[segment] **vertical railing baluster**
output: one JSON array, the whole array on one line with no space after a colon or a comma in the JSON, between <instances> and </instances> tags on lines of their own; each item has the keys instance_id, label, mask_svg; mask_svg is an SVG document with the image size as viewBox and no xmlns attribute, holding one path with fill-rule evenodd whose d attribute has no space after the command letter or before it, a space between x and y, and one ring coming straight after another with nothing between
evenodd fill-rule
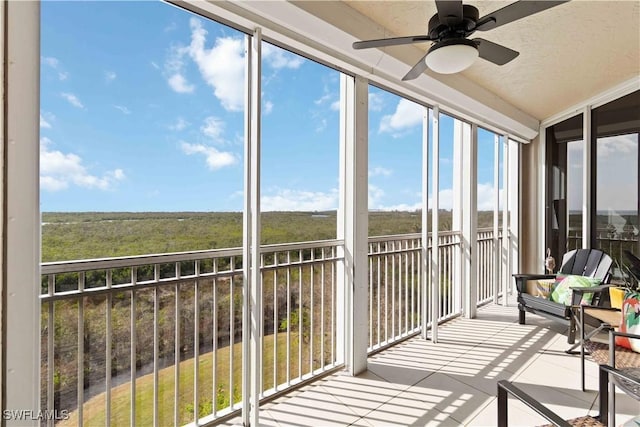
<instances>
[{"instance_id":1,"label":"vertical railing baluster","mask_svg":"<svg viewBox=\"0 0 640 427\"><path fill-rule=\"evenodd\" d=\"M314 373L314 337L315 339L314 328L315 325L314 320L314 308L315 306L314 301L315 283L314 279L315 273L314 264L313 262L315 258L315 250L311 248L310 278L310 305L309 309L310 313L310 326L309 343L310 341L309 350L309 356L310 358L309 363L310 369L310 373Z\"/></svg>"},{"instance_id":2,"label":"vertical railing baluster","mask_svg":"<svg viewBox=\"0 0 640 427\"><path fill-rule=\"evenodd\" d=\"M389 312L389 298L388 273L389 275L388 266L388 261L387 246L385 243L384 267L385 265L384 271L385 305L384 303L385 334L385 338L384 342L389 342L389 319L390 321Z\"/></svg>"},{"instance_id":3,"label":"vertical railing baluster","mask_svg":"<svg viewBox=\"0 0 640 427\"><path fill-rule=\"evenodd\" d=\"M298 270L299 274L298 285L299 292L298 305L298 372L299 370L298 377L302 377L302 352L303 330L303 301L303 290L302 281L303 271L302 267L303 257L303 251L299 249L298 255L298 259L299 265Z\"/></svg>"},{"instance_id":4,"label":"vertical railing baluster","mask_svg":"<svg viewBox=\"0 0 640 427\"><path fill-rule=\"evenodd\" d=\"M181 308L180 285L176 283L174 287L175 296L174 327L175 327L174 334L174 381L174 425L179 426L179 415L180 407L179 403L180 389L180 365L181 357L180 353L181 341ZM180 277L179 266L179 262L176 262L176 275L178 279Z\"/></svg>"},{"instance_id":5,"label":"vertical railing baluster","mask_svg":"<svg viewBox=\"0 0 640 427\"><path fill-rule=\"evenodd\" d=\"M291 290L290 286L291 272L291 252L289 249L286 253L287 260L286 258L287 265L286 274L286 317L287 321L286 342L286 381L288 387L291 383L291 357L290 353L291 339Z\"/></svg>"},{"instance_id":6,"label":"vertical railing baluster","mask_svg":"<svg viewBox=\"0 0 640 427\"><path fill-rule=\"evenodd\" d=\"M331 263L331 329L331 362L335 363L336 359L335 350L335 340L336 326L335 328L336 320L336 304L335 300L336 296L336 289L335 285L336 279L336 262L337 248L334 246L332 246L331 251L331 255L333 260Z\"/></svg>"},{"instance_id":7,"label":"vertical railing baluster","mask_svg":"<svg viewBox=\"0 0 640 427\"><path fill-rule=\"evenodd\" d=\"M47 409L53 412L55 403L54 397L55 391L54 383L55 371L54 361L55 339L55 325L54 318L55 312L54 308L55 302L51 299L48 303L47 336ZM48 295L53 296L55 292L55 275L51 273L48 277ZM48 419L47 422L48 427L52 427L54 423L52 419Z\"/></svg>"},{"instance_id":8,"label":"vertical railing baluster","mask_svg":"<svg viewBox=\"0 0 640 427\"><path fill-rule=\"evenodd\" d=\"M392 250L392 255L391 253L392 261L392 310L392 339L395 339L397 335L396 334L396 290L395 286L396 278L396 256L393 252L395 249L395 242L391 242Z\"/></svg>"},{"instance_id":9,"label":"vertical railing baluster","mask_svg":"<svg viewBox=\"0 0 640 427\"><path fill-rule=\"evenodd\" d=\"M273 386L274 390L277 390L278 383L277 379L278 352L277 353L278 345L278 339L277 322L278 310L277 289L278 285L277 276L278 271L277 267L278 263L278 253L274 251L273 287Z\"/></svg>"},{"instance_id":10,"label":"vertical railing baluster","mask_svg":"<svg viewBox=\"0 0 640 427\"><path fill-rule=\"evenodd\" d=\"M377 339L376 341L377 345L380 345L382 341L381 332L381 270L381 263L380 244L378 241L377 246L377 252L375 256L377 268Z\"/></svg>"},{"instance_id":11,"label":"vertical railing baluster","mask_svg":"<svg viewBox=\"0 0 640 427\"><path fill-rule=\"evenodd\" d=\"M200 318L200 288L199 280L200 272L200 260L196 260L194 266L195 271L194 288L194 354L193 358L194 362L193 381L193 392L194 422L197 427L199 424L199 376L200 354L199 340L200 336L199 322Z\"/></svg>"},{"instance_id":12,"label":"vertical railing baluster","mask_svg":"<svg viewBox=\"0 0 640 427\"><path fill-rule=\"evenodd\" d=\"M136 310L137 300L136 290L135 288L131 290L130 309L130 426L133 427L136 425L136 374L137 356L136 358L137 350L137 333L136 329L137 309Z\"/></svg>"},{"instance_id":13,"label":"vertical railing baluster","mask_svg":"<svg viewBox=\"0 0 640 427\"><path fill-rule=\"evenodd\" d=\"M321 278L320 283L321 288L320 295L321 300L320 305L320 335L321 339L320 344L320 370L324 369L325 363L324 364L325 355L324 357L325 325L325 266L326 252L325 254L326 247L321 249L322 258L322 262L320 265L321 270L320 275Z\"/></svg>"},{"instance_id":14,"label":"vertical railing baluster","mask_svg":"<svg viewBox=\"0 0 640 427\"><path fill-rule=\"evenodd\" d=\"M408 241L405 241L404 265L405 269L404 280L403 278L405 294L404 299L404 313L405 311L404 320L404 334L407 334L409 330L409 322L408 324L409 316L409 281L409 277L408 246Z\"/></svg>"},{"instance_id":15,"label":"vertical railing baluster","mask_svg":"<svg viewBox=\"0 0 640 427\"><path fill-rule=\"evenodd\" d=\"M105 303L106 315L106 331L105 380L105 426L107 427L111 425L111 382L112 360L112 340L113 332L112 317L113 293L110 291L107 294ZM106 272L106 285L107 289L111 290L112 286L112 273L109 268Z\"/></svg>"},{"instance_id":16,"label":"vertical railing baluster","mask_svg":"<svg viewBox=\"0 0 640 427\"><path fill-rule=\"evenodd\" d=\"M369 348L373 347L374 343L373 328L373 272L374 274L373 267L373 258L369 257L369 293L368 291L369 296L368 300L369 304Z\"/></svg>"},{"instance_id":17,"label":"vertical railing baluster","mask_svg":"<svg viewBox=\"0 0 640 427\"><path fill-rule=\"evenodd\" d=\"M154 427L160 427L159 418L159 343L159 290L156 284L153 289L154 309L154 322L153 329L154 333L153 364L153 379L154 383L153 398L153 423ZM154 269L157 273L157 264Z\"/></svg>"},{"instance_id":18,"label":"vertical railing baluster","mask_svg":"<svg viewBox=\"0 0 640 427\"><path fill-rule=\"evenodd\" d=\"M229 288L230 296L229 305L230 303L229 312L230 319L229 334L229 392L230 410L234 410L235 402L233 390L234 386L234 377L233 379L234 365L235 323L234 300L235 259L232 255L230 258L230 265ZM249 262L249 260L243 260L243 262ZM249 391L243 390L243 394ZM244 304L247 301L243 301Z\"/></svg>"},{"instance_id":19,"label":"vertical railing baluster","mask_svg":"<svg viewBox=\"0 0 640 427\"><path fill-rule=\"evenodd\" d=\"M217 295L218 287L217 285L218 281L217 275L218 271L218 258L214 258L212 261L212 270L213 274L212 283L212 317L213 323L212 330L213 328L212 339L212 410L214 418L217 414L217 404L218 382L217 372L218 350L219 331L218 328L218 299Z\"/></svg>"},{"instance_id":20,"label":"vertical railing baluster","mask_svg":"<svg viewBox=\"0 0 640 427\"><path fill-rule=\"evenodd\" d=\"M84 345L84 307L85 297L81 297L77 299L78 309L78 340L77 375L77 397L78 419L78 426L82 427L84 420L83 421L84 407L84 364L85 360ZM85 289L85 272L80 272L78 275L78 292L83 293Z\"/></svg>"},{"instance_id":21,"label":"vertical railing baluster","mask_svg":"<svg viewBox=\"0 0 640 427\"><path fill-rule=\"evenodd\" d=\"M417 251L419 247L419 243L415 238L412 242L412 249L410 259L411 267L410 265L411 277L411 287L410 296L411 294L410 311L411 315L410 326L411 330L414 331L416 327L416 307L415 305L417 301L416 298L417 287L416 289L417 271L418 266L416 263Z\"/></svg>"}]
</instances>

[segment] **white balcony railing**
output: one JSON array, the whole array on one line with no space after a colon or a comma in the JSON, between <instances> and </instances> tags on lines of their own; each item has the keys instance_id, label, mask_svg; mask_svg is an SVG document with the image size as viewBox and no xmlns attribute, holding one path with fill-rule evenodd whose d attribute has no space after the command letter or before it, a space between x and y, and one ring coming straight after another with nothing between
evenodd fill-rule
<instances>
[{"instance_id":1,"label":"white balcony railing","mask_svg":"<svg viewBox=\"0 0 640 427\"><path fill-rule=\"evenodd\" d=\"M242 395L242 250L237 248L183 253L50 263L42 264L42 329L41 404L44 409L68 410L72 417L59 425L118 425L129 424L180 425L196 421L204 423L224 417L239 409ZM341 241L332 240L267 246L261 248L261 269L263 292L262 397L272 396L341 365L337 353L337 266L343 261L337 254ZM419 234L369 238L369 351L373 352L419 332L421 328L421 238ZM459 315L462 311L460 269L460 235L454 231L439 234L440 278L440 321ZM492 235L484 233L478 243L480 271L493 268ZM483 283L482 301L493 297L487 278Z\"/></svg>"}]
</instances>

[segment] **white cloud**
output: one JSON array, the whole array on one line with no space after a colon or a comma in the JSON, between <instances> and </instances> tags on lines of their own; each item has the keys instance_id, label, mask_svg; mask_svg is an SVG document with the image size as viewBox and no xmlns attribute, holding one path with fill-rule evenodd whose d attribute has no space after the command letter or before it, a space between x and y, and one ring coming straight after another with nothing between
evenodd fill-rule
<instances>
[{"instance_id":1,"label":"white cloud","mask_svg":"<svg viewBox=\"0 0 640 427\"><path fill-rule=\"evenodd\" d=\"M368 98L369 110L376 111L381 111L384 105L384 101L382 95L378 93L369 93Z\"/></svg>"},{"instance_id":2,"label":"white cloud","mask_svg":"<svg viewBox=\"0 0 640 427\"><path fill-rule=\"evenodd\" d=\"M278 69L286 68L295 69L299 68L304 62L303 58L273 45L264 42L262 49L262 57L267 64L273 68Z\"/></svg>"},{"instance_id":3,"label":"white cloud","mask_svg":"<svg viewBox=\"0 0 640 427\"><path fill-rule=\"evenodd\" d=\"M175 73L168 78L168 84L175 92L180 93L192 93L195 89L194 85L188 83L184 76L178 73Z\"/></svg>"},{"instance_id":4,"label":"white cloud","mask_svg":"<svg viewBox=\"0 0 640 427\"><path fill-rule=\"evenodd\" d=\"M163 31L165 32L169 32L174 31L178 27L176 23L175 22L171 22L165 27Z\"/></svg>"},{"instance_id":5,"label":"white cloud","mask_svg":"<svg viewBox=\"0 0 640 427\"><path fill-rule=\"evenodd\" d=\"M84 106L80 100L78 99L76 95L69 93L61 93L61 96L65 99L72 105L78 108L84 109Z\"/></svg>"},{"instance_id":6,"label":"white cloud","mask_svg":"<svg viewBox=\"0 0 640 427\"><path fill-rule=\"evenodd\" d=\"M40 127L48 129L52 127L51 123L55 118L55 116L51 113L45 112L41 112L39 117L40 121Z\"/></svg>"},{"instance_id":7,"label":"white cloud","mask_svg":"<svg viewBox=\"0 0 640 427\"><path fill-rule=\"evenodd\" d=\"M369 177L380 176L389 176L392 174L392 170L386 168L380 167L374 167L368 171L368 175Z\"/></svg>"},{"instance_id":8,"label":"white cloud","mask_svg":"<svg viewBox=\"0 0 640 427\"><path fill-rule=\"evenodd\" d=\"M156 63L153 61L150 63L152 67L158 70L160 70L160 66Z\"/></svg>"},{"instance_id":9,"label":"white cloud","mask_svg":"<svg viewBox=\"0 0 640 427\"><path fill-rule=\"evenodd\" d=\"M122 112L122 113L127 115L131 114L131 111L126 107L125 106L113 105L113 107L117 109Z\"/></svg>"},{"instance_id":10,"label":"white cloud","mask_svg":"<svg viewBox=\"0 0 640 427\"><path fill-rule=\"evenodd\" d=\"M319 133L326 129L328 123L326 119L322 117L316 127L315 131Z\"/></svg>"},{"instance_id":11,"label":"white cloud","mask_svg":"<svg viewBox=\"0 0 640 427\"><path fill-rule=\"evenodd\" d=\"M379 204L380 200L384 197L385 193L382 189L372 184L368 184L368 205L369 209L378 209L380 208Z\"/></svg>"},{"instance_id":12,"label":"white cloud","mask_svg":"<svg viewBox=\"0 0 640 427\"><path fill-rule=\"evenodd\" d=\"M60 70L60 62L57 58L53 57L41 57L41 63L50 67L53 69L58 71L58 78L62 81L67 79L69 74L67 72Z\"/></svg>"},{"instance_id":13,"label":"white cloud","mask_svg":"<svg viewBox=\"0 0 640 427\"><path fill-rule=\"evenodd\" d=\"M269 101L265 101L264 104L262 112L266 115L270 114L273 110L274 105L273 102Z\"/></svg>"},{"instance_id":14,"label":"white cloud","mask_svg":"<svg viewBox=\"0 0 640 427\"><path fill-rule=\"evenodd\" d=\"M379 133L390 133L395 137L400 136L405 131L411 128L422 124L424 111L424 107L405 99L401 99L398 104L393 115L386 115L382 117L379 128Z\"/></svg>"},{"instance_id":15,"label":"white cloud","mask_svg":"<svg viewBox=\"0 0 640 427\"><path fill-rule=\"evenodd\" d=\"M321 97L313 101L317 105L322 105L326 103L331 100L332 96L331 94L325 92Z\"/></svg>"},{"instance_id":16,"label":"white cloud","mask_svg":"<svg viewBox=\"0 0 640 427\"><path fill-rule=\"evenodd\" d=\"M108 82L115 80L117 78L117 74L115 72L111 71L105 71L105 80Z\"/></svg>"},{"instance_id":17,"label":"white cloud","mask_svg":"<svg viewBox=\"0 0 640 427\"><path fill-rule=\"evenodd\" d=\"M51 149L52 141L45 137L40 139L40 182L42 190L55 191L59 191L68 188L71 184L81 187L95 189L107 190L111 189L116 182L124 180L126 178L122 169L117 169L107 172L101 177L89 173L82 160L78 155L71 153L64 153L60 151Z\"/></svg>"},{"instance_id":18,"label":"white cloud","mask_svg":"<svg viewBox=\"0 0 640 427\"><path fill-rule=\"evenodd\" d=\"M204 123L200 128L203 134L211 138L217 142L223 142L222 136L224 132L225 123L221 118L210 116L204 119Z\"/></svg>"},{"instance_id":19,"label":"white cloud","mask_svg":"<svg viewBox=\"0 0 640 427\"><path fill-rule=\"evenodd\" d=\"M200 20L196 18L191 18L190 25L192 32L190 45L187 49L190 56L196 64L205 82L214 89L214 94L224 108L229 111L242 111L244 104L244 42L241 38L220 37L215 40L215 44L210 50L205 47L207 31L203 28Z\"/></svg>"},{"instance_id":20,"label":"white cloud","mask_svg":"<svg viewBox=\"0 0 640 427\"><path fill-rule=\"evenodd\" d=\"M261 198L261 211L320 211L337 209L338 203L338 196L339 194L337 189L332 189L327 192L319 192L300 190L284 189L278 188L271 192L271 194L263 194Z\"/></svg>"},{"instance_id":21,"label":"white cloud","mask_svg":"<svg viewBox=\"0 0 640 427\"><path fill-rule=\"evenodd\" d=\"M495 201L495 192L492 183L478 183L477 196L478 210L482 211L493 210ZM503 203L503 190L500 188L498 198L499 196L499 209L502 209Z\"/></svg>"},{"instance_id":22,"label":"white cloud","mask_svg":"<svg viewBox=\"0 0 640 427\"><path fill-rule=\"evenodd\" d=\"M53 57L41 57L41 62L46 65L52 68L57 69L57 68L59 65L59 61L57 58Z\"/></svg>"},{"instance_id":23,"label":"white cloud","mask_svg":"<svg viewBox=\"0 0 640 427\"><path fill-rule=\"evenodd\" d=\"M168 128L173 131L181 131L183 130L191 124L184 119L185 118L179 117L178 117L174 123L169 125Z\"/></svg>"},{"instance_id":24,"label":"white cloud","mask_svg":"<svg viewBox=\"0 0 640 427\"><path fill-rule=\"evenodd\" d=\"M330 109L333 111L340 111L340 100L336 100L338 101L334 101L330 106Z\"/></svg>"},{"instance_id":25,"label":"white cloud","mask_svg":"<svg viewBox=\"0 0 640 427\"><path fill-rule=\"evenodd\" d=\"M200 144L190 144L185 142L181 142L181 148L184 153L188 155L200 154L205 156L207 165L209 169L214 170L235 164L239 160L232 154L234 153L220 151L213 147L207 146Z\"/></svg>"}]
</instances>

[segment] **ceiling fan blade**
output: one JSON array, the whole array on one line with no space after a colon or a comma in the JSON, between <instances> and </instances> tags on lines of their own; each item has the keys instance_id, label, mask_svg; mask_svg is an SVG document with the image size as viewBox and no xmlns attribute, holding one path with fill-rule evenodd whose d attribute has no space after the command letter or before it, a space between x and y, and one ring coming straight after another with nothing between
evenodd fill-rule
<instances>
[{"instance_id":1,"label":"ceiling fan blade","mask_svg":"<svg viewBox=\"0 0 640 427\"><path fill-rule=\"evenodd\" d=\"M428 53L427 52L413 67L402 79L402 81L406 81L415 79L421 75L427 68L426 64L425 59Z\"/></svg>"},{"instance_id":2,"label":"ceiling fan blade","mask_svg":"<svg viewBox=\"0 0 640 427\"><path fill-rule=\"evenodd\" d=\"M486 31L498 27L534 14L559 5L567 2L570 0L550 1L537 1L521 0L504 7L496 11L478 19L475 29L481 31Z\"/></svg>"},{"instance_id":3,"label":"ceiling fan blade","mask_svg":"<svg viewBox=\"0 0 640 427\"><path fill-rule=\"evenodd\" d=\"M477 44L480 57L497 65L503 65L516 58L519 54L519 52L498 44L479 38L473 39L473 41Z\"/></svg>"},{"instance_id":4,"label":"ceiling fan blade","mask_svg":"<svg viewBox=\"0 0 640 427\"><path fill-rule=\"evenodd\" d=\"M423 42L429 41L433 40L427 35L418 35L416 36L398 37L354 42L352 45L354 49L362 49L380 47L400 45Z\"/></svg>"},{"instance_id":5,"label":"ceiling fan blade","mask_svg":"<svg viewBox=\"0 0 640 427\"><path fill-rule=\"evenodd\" d=\"M435 1L438 14L439 20L441 24L452 26L457 24L461 22L463 18L463 5L462 1L454 0L437 0Z\"/></svg>"}]
</instances>

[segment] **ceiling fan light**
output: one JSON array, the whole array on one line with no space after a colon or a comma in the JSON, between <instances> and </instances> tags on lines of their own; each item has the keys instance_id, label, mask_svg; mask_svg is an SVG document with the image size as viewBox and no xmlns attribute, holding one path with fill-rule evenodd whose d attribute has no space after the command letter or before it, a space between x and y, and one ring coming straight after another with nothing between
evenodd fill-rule
<instances>
[{"instance_id":1,"label":"ceiling fan light","mask_svg":"<svg viewBox=\"0 0 640 427\"><path fill-rule=\"evenodd\" d=\"M477 47L474 42L466 39L456 39L452 40L445 40L435 44L430 48L425 60L428 67L435 72L443 74L451 74L461 72L467 68L478 58L479 54Z\"/></svg>"}]
</instances>

